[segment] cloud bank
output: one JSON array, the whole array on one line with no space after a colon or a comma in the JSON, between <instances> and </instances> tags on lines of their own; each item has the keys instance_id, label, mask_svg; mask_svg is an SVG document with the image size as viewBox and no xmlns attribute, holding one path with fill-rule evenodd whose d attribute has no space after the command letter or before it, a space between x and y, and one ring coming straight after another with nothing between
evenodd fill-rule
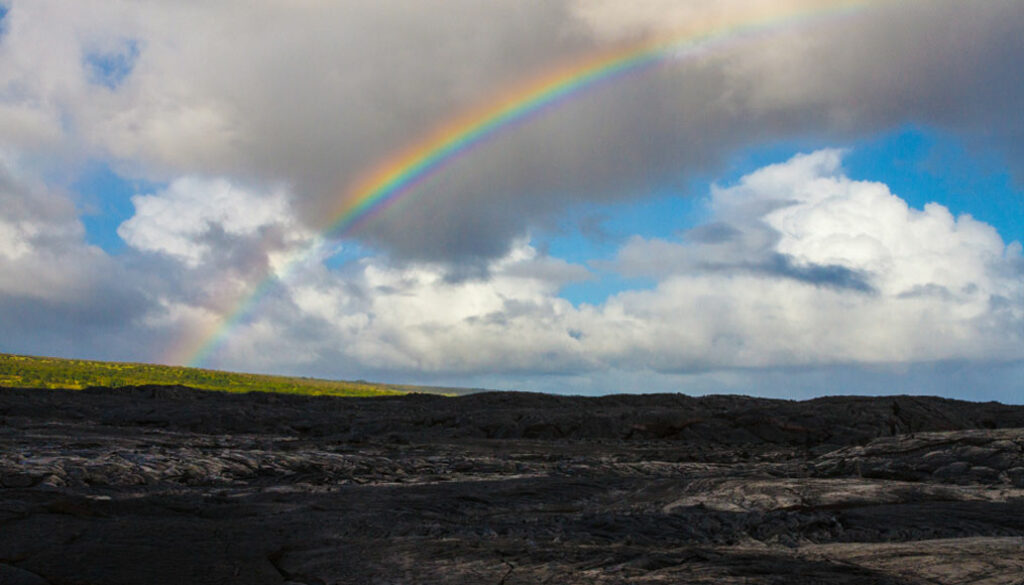
<instances>
[{"instance_id":1,"label":"cloud bank","mask_svg":"<svg viewBox=\"0 0 1024 585\"><path fill-rule=\"evenodd\" d=\"M965 215L955 217L938 203L914 210L882 183L852 180L842 172L842 150L822 150L754 171L733 185L714 187L708 197L709 221L673 239L632 238L606 267L624 277L649 277L657 283L652 289L620 292L599 305L573 305L557 295L563 285L592 277L590 268L543 255L523 239L508 254L490 263L485 276L452 280L443 265L434 263L396 264L382 256L360 258L337 272L314 260L299 270L219 349L224 364L246 364L256 354L283 368L300 363L313 370L332 364L373 371L446 377L554 374L571 378L613 371L666 376L781 369L882 368L963 361L990 365L1024 361L1024 273L1020 242L1005 243L993 227Z\"/></svg>"}]
</instances>

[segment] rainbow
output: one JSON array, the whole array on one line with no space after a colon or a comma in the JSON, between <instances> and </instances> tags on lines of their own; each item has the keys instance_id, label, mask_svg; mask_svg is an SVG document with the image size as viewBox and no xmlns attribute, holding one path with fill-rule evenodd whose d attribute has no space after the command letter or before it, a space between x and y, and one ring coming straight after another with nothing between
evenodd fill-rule
<instances>
[{"instance_id":1,"label":"rainbow","mask_svg":"<svg viewBox=\"0 0 1024 585\"><path fill-rule=\"evenodd\" d=\"M850 14L886 0L834 0L781 12L775 8L700 33L655 38L593 55L552 70L504 92L501 97L455 118L384 162L350 186L317 241L317 246L325 240L345 237L398 201L413 194L416 186L489 138L512 126L586 91L661 64L699 56L726 47L729 43L817 23ZM296 265L313 253L315 246L297 255L279 271L273 271L234 304L235 308L214 323L182 340L164 361L199 366L222 344L232 330L251 313L277 282L286 280Z\"/></svg>"}]
</instances>

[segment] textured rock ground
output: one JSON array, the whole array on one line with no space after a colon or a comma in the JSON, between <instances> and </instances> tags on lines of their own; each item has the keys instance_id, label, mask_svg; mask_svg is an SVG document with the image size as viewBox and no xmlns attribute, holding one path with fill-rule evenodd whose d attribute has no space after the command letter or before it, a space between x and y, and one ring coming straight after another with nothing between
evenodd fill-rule
<instances>
[{"instance_id":1,"label":"textured rock ground","mask_svg":"<svg viewBox=\"0 0 1024 585\"><path fill-rule=\"evenodd\" d=\"M375 399L339 399L205 393L178 387L80 391L0 390L0 584L72 584L207 583L268 584L801 583L1024 583L1024 408L913 397L831 398L795 403L738 397L620 396L591 399L508 393L446 398L427 396Z\"/></svg>"}]
</instances>

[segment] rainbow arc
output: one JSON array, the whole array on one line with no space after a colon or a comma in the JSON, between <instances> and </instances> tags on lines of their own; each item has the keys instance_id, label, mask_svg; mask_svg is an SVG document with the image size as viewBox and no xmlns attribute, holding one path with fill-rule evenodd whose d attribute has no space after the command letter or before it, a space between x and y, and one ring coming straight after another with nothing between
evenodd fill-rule
<instances>
[{"instance_id":1,"label":"rainbow arc","mask_svg":"<svg viewBox=\"0 0 1024 585\"><path fill-rule=\"evenodd\" d=\"M825 1L812 8L744 15L730 24L696 34L652 39L589 56L554 69L509 89L494 100L454 118L421 140L413 143L352 183L340 199L340 204L316 240L344 238L399 200L415 196L417 185L487 139L535 114L604 84L613 82L670 61L681 61L721 50L752 37L779 33L788 29L808 27L858 12L869 6L894 0ZM273 272L233 304L235 308L209 327L181 341L165 362L201 366L244 318L252 313L274 284L288 275L312 250L296 254L283 270Z\"/></svg>"}]
</instances>

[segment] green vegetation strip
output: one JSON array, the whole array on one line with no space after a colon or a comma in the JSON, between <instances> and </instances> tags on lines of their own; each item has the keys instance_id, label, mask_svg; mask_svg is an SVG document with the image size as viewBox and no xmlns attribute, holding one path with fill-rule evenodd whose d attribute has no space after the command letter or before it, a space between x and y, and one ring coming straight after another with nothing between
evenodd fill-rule
<instances>
[{"instance_id":1,"label":"green vegetation strip","mask_svg":"<svg viewBox=\"0 0 1024 585\"><path fill-rule=\"evenodd\" d=\"M138 385L182 385L200 389L242 393L256 391L308 395L351 396L368 396L397 395L412 392L424 392L447 394L449 389L380 384L360 381L337 381L307 378L236 373L204 369L148 364L109 362L0 354L0 387L20 387L62 389L81 389L91 386L116 387Z\"/></svg>"}]
</instances>

